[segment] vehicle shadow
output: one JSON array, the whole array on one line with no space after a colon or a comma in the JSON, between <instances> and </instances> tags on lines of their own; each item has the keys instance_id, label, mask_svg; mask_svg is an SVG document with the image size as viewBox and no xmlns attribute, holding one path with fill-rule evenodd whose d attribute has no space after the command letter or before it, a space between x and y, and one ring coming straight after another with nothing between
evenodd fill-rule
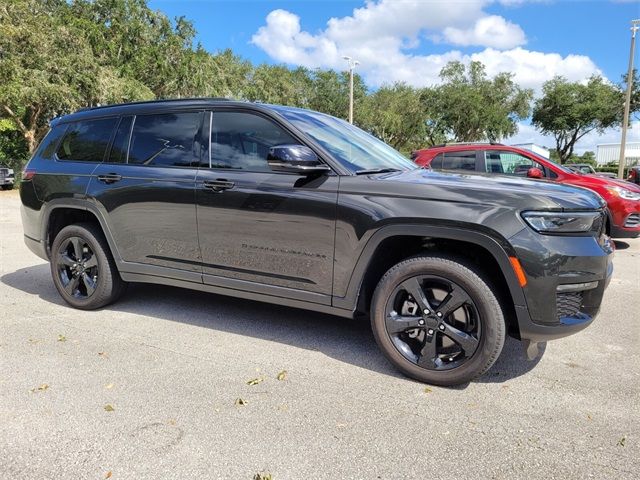
<instances>
[{"instance_id":1,"label":"vehicle shadow","mask_svg":"<svg viewBox=\"0 0 640 480\"><path fill-rule=\"evenodd\" d=\"M404 377L379 353L367 319L348 319L287 307L166 286L145 284L131 284L125 296L115 304L106 307L109 311L133 313L271 341L306 349L319 351L331 358L379 373L399 378ZM50 271L47 264L40 264L3 275L0 280L5 285L39 297L44 301L60 305L65 305L50 280ZM508 337L501 356L489 372L475 381L483 383L501 383L525 374L541 360L528 361L520 343ZM468 384L457 388L465 389Z\"/></svg>"},{"instance_id":2,"label":"vehicle shadow","mask_svg":"<svg viewBox=\"0 0 640 480\"><path fill-rule=\"evenodd\" d=\"M630 246L630 244L626 242L618 240L614 240L614 242L616 250L624 250L629 248Z\"/></svg>"}]
</instances>

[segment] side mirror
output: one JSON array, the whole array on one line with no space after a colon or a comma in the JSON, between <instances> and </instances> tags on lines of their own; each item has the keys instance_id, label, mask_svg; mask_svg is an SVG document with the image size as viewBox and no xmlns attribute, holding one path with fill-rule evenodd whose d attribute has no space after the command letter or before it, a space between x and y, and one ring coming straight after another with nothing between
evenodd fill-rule
<instances>
[{"instance_id":1,"label":"side mirror","mask_svg":"<svg viewBox=\"0 0 640 480\"><path fill-rule=\"evenodd\" d=\"M533 178L537 179L544 178L544 175L542 171L538 168L533 167L528 169L527 173L527 177L529 178Z\"/></svg>"},{"instance_id":2,"label":"side mirror","mask_svg":"<svg viewBox=\"0 0 640 480\"><path fill-rule=\"evenodd\" d=\"M282 145L270 147L267 157L267 162L272 170L278 172L296 173L306 175L322 173L330 171L329 167L321 162L315 153L309 148L303 145Z\"/></svg>"}]
</instances>

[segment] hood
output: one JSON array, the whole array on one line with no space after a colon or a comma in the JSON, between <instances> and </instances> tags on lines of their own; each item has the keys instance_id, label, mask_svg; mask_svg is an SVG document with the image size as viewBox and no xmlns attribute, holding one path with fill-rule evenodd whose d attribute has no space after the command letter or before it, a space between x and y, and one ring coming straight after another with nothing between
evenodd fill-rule
<instances>
[{"instance_id":1,"label":"hood","mask_svg":"<svg viewBox=\"0 0 640 480\"><path fill-rule=\"evenodd\" d=\"M454 202L473 203L481 203L489 205L507 205L516 209L590 210L604 207L607 203L596 193L587 189L548 181L523 179L518 177L499 176L472 173L466 174L437 172L429 169L417 169L409 171L397 172L380 175L370 175L371 180L377 179L380 193L393 193L397 195L398 191L407 196L419 198L427 197ZM401 190L396 187L398 183L406 184ZM379 183L388 184L388 189Z\"/></svg>"},{"instance_id":2,"label":"hood","mask_svg":"<svg viewBox=\"0 0 640 480\"><path fill-rule=\"evenodd\" d=\"M634 192L640 193L640 186L630 182L616 178L612 178L603 176L593 175L575 175L577 182L584 183L590 186L595 186L608 187L615 186L625 188Z\"/></svg>"}]
</instances>

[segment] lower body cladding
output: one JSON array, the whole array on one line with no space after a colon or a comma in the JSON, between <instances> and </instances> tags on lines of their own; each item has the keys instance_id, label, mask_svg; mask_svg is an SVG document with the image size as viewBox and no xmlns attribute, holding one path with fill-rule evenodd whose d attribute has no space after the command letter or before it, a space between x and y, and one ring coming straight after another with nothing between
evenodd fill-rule
<instances>
[{"instance_id":1,"label":"lower body cladding","mask_svg":"<svg viewBox=\"0 0 640 480\"><path fill-rule=\"evenodd\" d=\"M605 290L610 282L613 270L612 258L614 249L608 237L580 236L562 236L542 235L530 230L523 230L509 240L516 252L526 275L527 283L523 288L525 296L526 305L516 306L520 338L532 344L570 335L587 327L594 319L599 311Z\"/></svg>"}]
</instances>

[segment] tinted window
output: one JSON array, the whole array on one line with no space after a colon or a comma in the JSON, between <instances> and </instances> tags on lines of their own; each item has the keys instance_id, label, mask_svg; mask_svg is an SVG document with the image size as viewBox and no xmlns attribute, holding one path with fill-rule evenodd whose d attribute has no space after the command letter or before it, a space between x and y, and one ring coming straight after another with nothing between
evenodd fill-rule
<instances>
[{"instance_id":1,"label":"tinted window","mask_svg":"<svg viewBox=\"0 0 640 480\"><path fill-rule=\"evenodd\" d=\"M476 157L475 151L466 151L462 152L446 152L444 155L442 167L443 169L452 170L460 170L475 171Z\"/></svg>"},{"instance_id":2,"label":"tinted window","mask_svg":"<svg viewBox=\"0 0 640 480\"><path fill-rule=\"evenodd\" d=\"M273 146L288 144L299 144L294 138L276 124L258 115L238 112L213 112L211 139L211 168L228 168L255 171L271 171L266 160L269 148Z\"/></svg>"},{"instance_id":3,"label":"tinted window","mask_svg":"<svg viewBox=\"0 0 640 480\"><path fill-rule=\"evenodd\" d=\"M544 167L532 160L517 153L505 151L484 151L485 163L485 171L489 173L506 174L526 177L527 173L530 168L538 168L544 172Z\"/></svg>"},{"instance_id":4,"label":"tinted window","mask_svg":"<svg viewBox=\"0 0 640 480\"><path fill-rule=\"evenodd\" d=\"M173 113L136 116L131 138L128 163L155 166L197 166L200 161L202 146L202 112L190 112L186 113Z\"/></svg>"},{"instance_id":5,"label":"tinted window","mask_svg":"<svg viewBox=\"0 0 640 480\"><path fill-rule=\"evenodd\" d=\"M131 125L134 117L128 116L121 119L112 145L108 160L111 163L126 163L127 159L127 152L131 131Z\"/></svg>"},{"instance_id":6,"label":"tinted window","mask_svg":"<svg viewBox=\"0 0 640 480\"><path fill-rule=\"evenodd\" d=\"M69 125L65 134L56 152L59 159L66 160L97 162L102 161L116 123L117 119L112 118L108 119L91 120L73 123Z\"/></svg>"},{"instance_id":7,"label":"tinted window","mask_svg":"<svg viewBox=\"0 0 640 480\"><path fill-rule=\"evenodd\" d=\"M36 155L44 159L51 159L54 153L59 141L66 131L68 125L57 125L46 135L42 142Z\"/></svg>"},{"instance_id":8,"label":"tinted window","mask_svg":"<svg viewBox=\"0 0 640 480\"><path fill-rule=\"evenodd\" d=\"M431 164L430 162L430 167L434 169L442 169L443 167L443 162L444 154L440 153L432 159Z\"/></svg>"}]
</instances>

